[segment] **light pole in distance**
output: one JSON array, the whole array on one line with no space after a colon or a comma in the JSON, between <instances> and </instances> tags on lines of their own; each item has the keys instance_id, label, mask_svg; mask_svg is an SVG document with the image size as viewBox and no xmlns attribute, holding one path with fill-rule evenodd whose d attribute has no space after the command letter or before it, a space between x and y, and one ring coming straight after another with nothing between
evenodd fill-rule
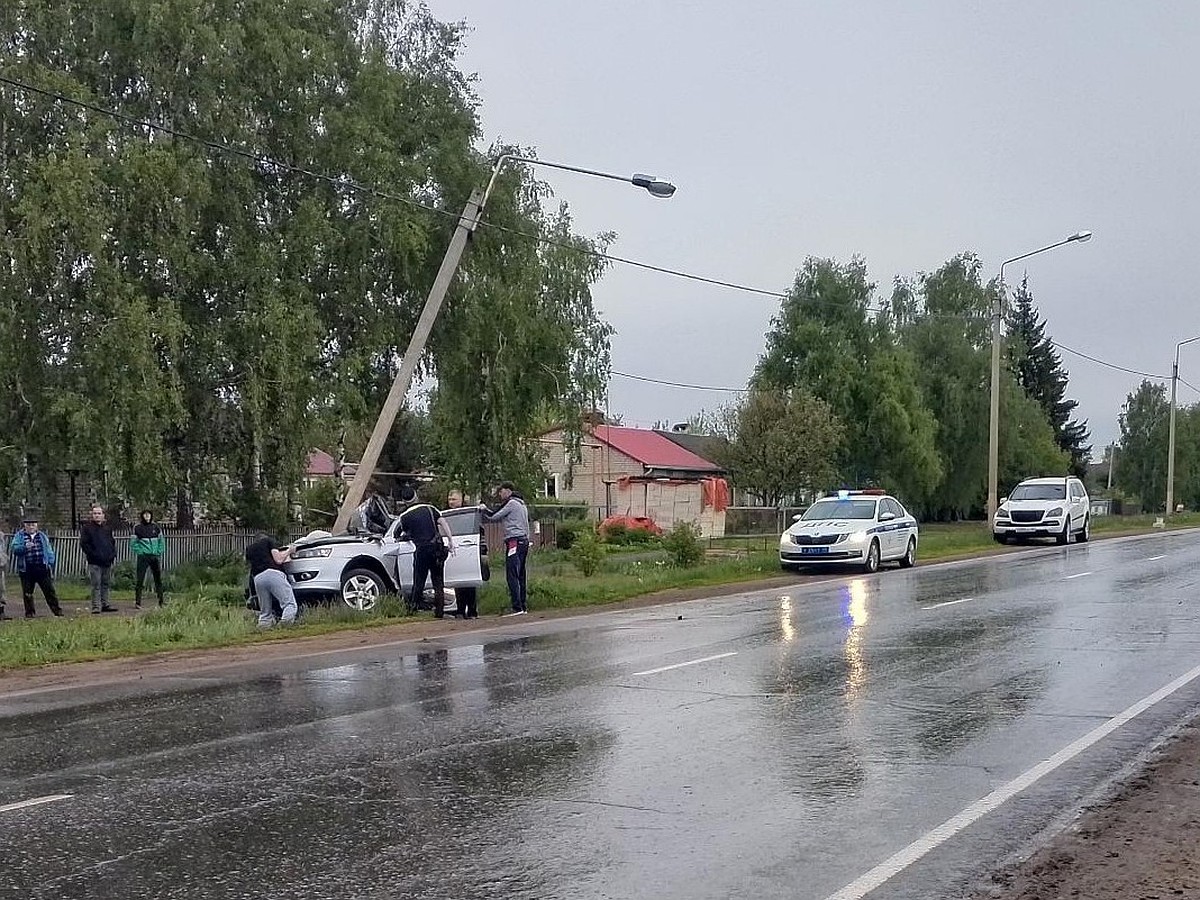
<instances>
[{"instance_id":1,"label":"light pole in distance","mask_svg":"<svg viewBox=\"0 0 1200 900\"><path fill-rule=\"evenodd\" d=\"M1177 386L1179 378L1179 365L1180 351L1182 347L1200 340L1200 335L1177 343L1173 363L1171 382L1168 451L1168 466L1166 496L1166 516L1174 515L1174 492L1175 470Z\"/></svg>"},{"instance_id":2,"label":"light pole in distance","mask_svg":"<svg viewBox=\"0 0 1200 900\"><path fill-rule=\"evenodd\" d=\"M1089 231L1079 231L1062 240L1003 261L1000 267L998 288L993 307L989 434L987 524L990 529L998 506L999 417L1001 329L1005 291L1004 270L1007 265L1052 250L1070 243L1089 241L1093 234Z\"/></svg>"}]
</instances>

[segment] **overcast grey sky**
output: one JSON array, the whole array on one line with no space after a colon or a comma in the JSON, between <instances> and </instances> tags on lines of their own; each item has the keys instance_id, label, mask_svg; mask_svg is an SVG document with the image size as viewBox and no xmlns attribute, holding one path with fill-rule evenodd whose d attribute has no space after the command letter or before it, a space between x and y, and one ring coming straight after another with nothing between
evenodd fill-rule
<instances>
[{"instance_id":1,"label":"overcast grey sky","mask_svg":"<svg viewBox=\"0 0 1200 900\"><path fill-rule=\"evenodd\" d=\"M1200 258L1195 241L1200 203L1197 164L1200 152L1200 3L1097 0L1070 3L866 2L565 2L561 0L429 0L435 15L471 25L463 67L478 74L485 138L533 145L542 158L619 172L645 171L676 182L680 191L666 202L610 182L541 170L586 233L616 230L618 255L783 291L806 256L864 257L883 296L896 276L931 270L961 250L975 250L992 276L1002 260L1087 228L1096 236L1008 268L1005 279L1013 286L1027 266L1033 291L1055 340L1119 365L1168 374L1176 341L1200 334ZM753 370L778 301L617 266L596 287L597 304L615 328L614 369L679 382L741 387ZM1116 435L1120 405L1141 379L1065 354L1073 395L1092 424L1096 452ZM680 419L730 396L612 379L610 408L632 425ZM1200 387L1200 344L1184 350L1180 374ZM1200 399L1181 385L1181 403Z\"/></svg>"}]
</instances>

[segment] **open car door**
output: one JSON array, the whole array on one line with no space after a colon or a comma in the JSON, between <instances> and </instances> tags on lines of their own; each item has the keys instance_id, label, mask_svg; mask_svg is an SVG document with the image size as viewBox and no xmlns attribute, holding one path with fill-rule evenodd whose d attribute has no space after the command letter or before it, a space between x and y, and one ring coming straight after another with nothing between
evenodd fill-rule
<instances>
[{"instance_id":1,"label":"open car door","mask_svg":"<svg viewBox=\"0 0 1200 900\"><path fill-rule=\"evenodd\" d=\"M459 509L442 510L441 514L447 522L454 537L455 553L447 558L444 569L446 587L477 587L487 580L489 575L487 557L488 550L484 538L482 515L476 507L464 507ZM408 575L411 582L411 567Z\"/></svg>"}]
</instances>

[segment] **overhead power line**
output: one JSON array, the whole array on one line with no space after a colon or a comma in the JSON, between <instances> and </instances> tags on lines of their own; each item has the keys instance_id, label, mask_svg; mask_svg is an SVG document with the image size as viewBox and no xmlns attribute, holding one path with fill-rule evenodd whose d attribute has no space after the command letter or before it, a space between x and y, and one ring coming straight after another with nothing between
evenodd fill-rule
<instances>
[{"instance_id":1,"label":"overhead power line","mask_svg":"<svg viewBox=\"0 0 1200 900\"><path fill-rule=\"evenodd\" d=\"M617 377L643 382L678 388L712 392L745 393L749 391L748 386L739 388L722 386L702 385L680 382L613 370L610 374ZM1093 355L1068 347L1052 340L1051 343L1054 347L1096 364L1125 373L1158 380L1169 380L1170 376L1159 375L1130 368L1106 361ZM1181 377L1178 381L1200 395L1200 388L1195 387Z\"/></svg>"},{"instance_id":2,"label":"overhead power line","mask_svg":"<svg viewBox=\"0 0 1200 900\"><path fill-rule=\"evenodd\" d=\"M0 83L122 122L128 125L161 133L202 146L214 152L232 155L266 166L379 198L394 201L450 219L458 219L458 213L439 208L399 194L381 190L344 176L335 176L281 161L265 155L229 144L200 137L160 123L136 117L52 90L38 87L1 74ZM622 265L749 294L783 300L789 296L786 292L761 288L729 280L702 275L579 246L575 244L493 223L484 218L481 226L546 245L557 247ZM978 321L986 320L986 316L970 316L924 313L920 318ZM883 307L866 306L863 311L878 314L888 312ZM807 302L830 306L842 306L836 302L811 299Z\"/></svg>"},{"instance_id":3,"label":"overhead power line","mask_svg":"<svg viewBox=\"0 0 1200 900\"><path fill-rule=\"evenodd\" d=\"M1161 380L1170 378L1170 376L1146 372L1112 363L1054 341L1050 341L1052 346L1071 354L1108 368L1126 373L1148 378Z\"/></svg>"},{"instance_id":4,"label":"overhead power line","mask_svg":"<svg viewBox=\"0 0 1200 900\"><path fill-rule=\"evenodd\" d=\"M16 89L41 96L137 127L162 133L206 148L212 151L242 158L265 166L303 176L341 188L392 201L451 219L458 219L457 213L426 204L407 196L381 190L345 176L335 176L281 161L263 154L188 133L157 122L137 117L40 87L0 74L0 82ZM783 301L790 296L785 292L761 288L725 279L710 277L579 246L572 243L492 223L485 219L480 223L485 227L515 236L615 263L682 279ZM743 393L745 388L696 385L613 371L616 376L673 387L716 392ZM1118 365L1052 341L1053 346L1104 367L1147 378L1164 379L1169 377ZM988 321L988 316L922 313L916 318L962 321ZM883 314L891 312L884 307L866 306L864 312ZM833 306L843 305L810 297L808 302ZM1181 379L1182 383L1199 393L1192 385Z\"/></svg>"},{"instance_id":5,"label":"overhead power line","mask_svg":"<svg viewBox=\"0 0 1200 900\"><path fill-rule=\"evenodd\" d=\"M749 391L747 387L738 388L692 384L672 381L612 370L611 375L636 381L678 388L712 392L743 393Z\"/></svg>"},{"instance_id":6,"label":"overhead power line","mask_svg":"<svg viewBox=\"0 0 1200 900\"><path fill-rule=\"evenodd\" d=\"M1198 388L1186 380L1180 377L1179 382L1190 389L1195 393L1200 394L1200 388Z\"/></svg>"}]
</instances>

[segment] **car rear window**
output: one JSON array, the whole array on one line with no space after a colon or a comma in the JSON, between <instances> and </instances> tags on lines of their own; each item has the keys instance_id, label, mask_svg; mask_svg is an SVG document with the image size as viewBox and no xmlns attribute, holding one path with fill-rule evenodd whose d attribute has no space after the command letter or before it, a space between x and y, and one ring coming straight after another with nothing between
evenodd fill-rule
<instances>
[{"instance_id":1,"label":"car rear window","mask_svg":"<svg viewBox=\"0 0 1200 900\"><path fill-rule=\"evenodd\" d=\"M1024 501L1053 500L1061 500L1066 498L1066 485L1044 484L1042 485L1018 485L1010 495L1010 499Z\"/></svg>"}]
</instances>

